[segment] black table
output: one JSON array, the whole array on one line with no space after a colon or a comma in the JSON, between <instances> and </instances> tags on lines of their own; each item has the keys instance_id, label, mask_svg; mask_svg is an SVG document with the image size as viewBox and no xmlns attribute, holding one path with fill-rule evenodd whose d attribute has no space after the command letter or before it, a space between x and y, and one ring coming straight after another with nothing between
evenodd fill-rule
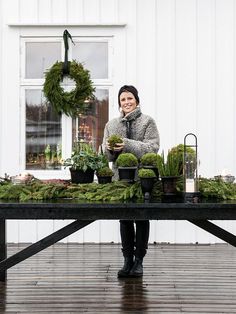
<instances>
[{"instance_id":1,"label":"black table","mask_svg":"<svg viewBox=\"0 0 236 314\"><path fill-rule=\"evenodd\" d=\"M207 220L236 220L236 201L214 202L189 203L173 202L147 202L137 203L133 202L113 203L102 203L82 202L74 200L57 200L59 201L41 202L33 201L24 203L11 201L7 202L0 201L0 281L6 281L6 270L22 261L86 226L96 220L118 220L122 219L129 220L187 220L192 223L234 246L236 246L236 236ZM31 220L36 219L75 219L75 221L8 258L6 248L6 219L27 219Z\"/></svg>"}]
</instances>

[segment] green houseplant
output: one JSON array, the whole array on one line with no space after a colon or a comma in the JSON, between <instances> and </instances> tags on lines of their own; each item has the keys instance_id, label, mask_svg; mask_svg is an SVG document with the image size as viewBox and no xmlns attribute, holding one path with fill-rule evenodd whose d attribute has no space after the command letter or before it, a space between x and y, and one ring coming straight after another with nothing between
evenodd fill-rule
<instances>
[{"instance_id":1,"label":"green houseplant","mask_svg":"<svg viewBox=\"0 0 236 314\"><path fill-rule=\"evenodd\" d=\"M138 160L136 156L134 154L130 153L121 153L118 157L116 161L116 165L119 167L137 167L138 165Z\"/></svg>"},{"instance_id":2,"label":"green houseplant","mask_svg":"<svg viewBox=\"0 0 236 314\"><path fill-rule=\"evenodd\" d=\"M146 153L141 157L140 162L140 163L142 167L145 166L150 166L157 167L157 154L152 152L148 152L150 153Z\"/></svg>"},{"instance_id":3,"label":"green houseplant","mask_svg":"<svg viewBox=\"0 0 236 314\"><path fill-rule=\"evenodd\" d=\"M108 142L110 146L111 150L115 150L114 149L117 143L122 143L123 141L123 140L120 135L114 134L110 136L107 141L108 141Z\"/></svg>"},{"instance_id":4,"label":"green houseplant","mask_svg":"<svg viewBox=\"0 0 236 314\"><path fill-rule=\"evenodd\" d=\"M145 178L156 178L156 176L155 172L151 169L147 169L141 168L140 170L139 168L138 175L138 176L140 179Z\"/></svg>"},{"instance_id":5,"label":"green houseplant","mask_svg":"<svg viewBox=\"0 0 236 314\"><path fill-rule=\"evenodd\" d=\"M138 172L138 176L140 179L141 188L144 195L145 199L149 199L156 179L156 175L154 171L155 170L149 169L140 168Z\"/></svg>"},{"instance_id":6,"label":"green houseplant","mask_svg":"<svg viewBox=\"0 0 236 314\"><path fill-rule=\"evenodd\" d=\"M108 166L104 166L106 167L103 167L97 170L96 173L98 179L98 183L102 184L109 183L112 181L112 177L114 174L114 173Z\"/></svg>"},{"instance_id":7,"label":"green houseplant","mask_svg":"<svg viewBox=\"0 0 236 314\"><path fill-rule=\"evenodd\" d=\"M47 144L44 151L45 161L45 167L46 169L50 169L52 168L51 165L51 158L52 154L50 145L48 144Z\"/></svg>"},{"instance_id":8,"label":"green houseplant","mask_svg":"<svg viewBox=\"0 0 236 314\"><path fill-rule=\"evenodd\" d=\"M183 158L182 154L173 152L172 150L169 150L166 158L165 160L164 152L162 152L161 156L159 153L157 156L157 163L159 172L161 177L164 195L172 195L176 194L177 190L176 191L176 186L178 178L182 175L183 163Z\"/></svg>"},{"instance_id":9,"label":"green houseplant","mask_svg":"<svg viewBox=\"0 0 236 314\"><path fill-rule=\"evenodd\" d=\"M146 153L141 157L140 162L140 166L143 168L152 169L154 171L157 178L159 177L158 167L157 158L158 158L156 153L152 152L148 152L150 153Z\"/></svg>"},{"instance_id":10,"label":"green houseplant","mask_svg":"<svg viewBox=\"0 0 236 314\"><path fill-rule=\"evenodd\" d=\"M134 180L138 164L138 160L136 156L134 154L130 153L121 153L118 157L116 161L116 165L118 168L119 178L120 180L124 180L129 182L133 182Z\"/></svg>"},{"instance_id":11,"label":"green houseplant","mask_svg":"<svg viewBox=\"0 0 236 314\"><path fill-rule=\"evenodd\" d=\"M178 145L171 148L168 153L168 156L173 156L171 157L177 160L178 160L179 164L179 172L181 176L183 174L183 170L184 154L184 145L182 144L178 144ZM195 158L195 152L193 148L187 146L186 148L186 152L188 155L192 155L193 158Z\"/></svg>"},{"instance_id":12,"label":"green houseplant","mask_svg":"<svg viewBox=\"0 0 236 314\"><path fill-rule=\"evenodd\" d=\"M161 177L168 176L179 176L182 174L181 172L182 156L178 154L171 154L169 150L167 156L165 160L164 152L163 151L161 155L159 154L157 154L157 163L159 172Z\"/></svg>"},{"instance_id":13,"label":"green houseplant","mask_svg":"<svg viewBox=\"0 0 236 314\"><path fill-rule=\"evenodd\" d=\"M66 159L64 162L64 168L69 167L71 174L71 179L72 183L89 183L93 182L94 177L94 173L99 167L99 159L98 155L94 149L93 150L92 146L87 143L83 142L77 142L76 144L75 142L71 155L71 157Z\"/></svg>"}]
</instances>

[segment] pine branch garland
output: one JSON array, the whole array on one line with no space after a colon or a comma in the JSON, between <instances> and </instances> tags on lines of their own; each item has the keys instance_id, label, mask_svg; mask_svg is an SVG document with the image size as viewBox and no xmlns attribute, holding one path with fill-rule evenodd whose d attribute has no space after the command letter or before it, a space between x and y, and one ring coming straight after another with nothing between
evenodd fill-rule
<instances>
[{"instance_id":1,"label":"pine branch garland","mask_svg":"<svg viewBox=\"0 0 236 314\"><path fill-rule=\"evenodd\" d=\"M36 200L40 200L66 198L94 201L117 201L128 200L132 199L137 198L139 199L143 197L140 185L137 181L135 184L130 185L130 184L118 181L107 184L87 183L89 184L70 184L72 185L57 183L49 183L35 182L30 184L24 185L14 185L11 183L0 185L0 199L10 200L11 199L15 199L21 201ZM114 197L114 191L116 192Z\"/></svg>"}]
</instances>

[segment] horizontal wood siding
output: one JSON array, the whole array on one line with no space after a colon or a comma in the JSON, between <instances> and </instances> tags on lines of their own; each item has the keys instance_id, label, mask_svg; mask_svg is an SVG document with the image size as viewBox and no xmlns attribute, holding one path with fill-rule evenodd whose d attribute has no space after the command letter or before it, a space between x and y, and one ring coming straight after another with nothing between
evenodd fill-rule
<instances>
[{"instance_id":1,"label":"horizontal wood siding","mask_svg":"<svg viewBox=\"0 0 236 314\"><path fill-rule=\"evenodd\" d=\"M120 59L119 64L114 64L112 71L114 85L110 113L110 118L117 116L117 89L125 83L136 85L139 90L142 110L155 118L160 132L161 142L160 152L183 142L184 135L190 131L198 135L200 166L199 172L201 176L211 177L218 174L225 168L236 176L236 109L235 103L236 95L236 64L235 60L236 44L236 0L74 0L2 0L1 5L1 27L0 60L1 64L0 93L0 176L6 172L13 176L21 172L20 165L20 130L21 111L19 101L20 36L26 29L18 27L8 27L8 23L48 24L55 23L62 25L57 32L55 27L26 28L31 35L39 34L43 36L58 36L65 27L71 27L74 34L98 35L105 29L113 37L114 51L114 60ZM185 222L162 222L151 222L150 242L222 242L214 237ZM33 241L64 225L67 221L44 222L10 221L8 225L8 240L16 242L21 241ZM119 223L102 221L90 226L82 232L70 236L66 241L90 242L109 241L119 242ZM115 34L112 27L89 28L70 26L77 23L107 24L126 23L125 27ZM235 229L235 223L227 222L228 229Z\"/></svg>"}]
</instances>

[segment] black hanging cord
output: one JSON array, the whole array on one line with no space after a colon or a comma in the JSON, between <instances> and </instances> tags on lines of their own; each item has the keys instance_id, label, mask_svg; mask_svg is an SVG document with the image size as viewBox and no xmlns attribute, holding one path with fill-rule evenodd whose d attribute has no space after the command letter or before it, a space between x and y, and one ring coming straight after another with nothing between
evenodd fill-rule
<instances>
[{"instance_id":1,"label":"black hanging cord","mask_svg":"<svg viewBox=\"0 0 236 314\"><path fill-rule=\"evenodd\" d=\"M74 43L72 39L72 36L70 34L66 29L63 34L64 43L65 51L65 56L63 66L63 75L68 75L69 73L69 69L68 54L69 46L68 42L68 38L72 41L73 45Z\"/></svg>"}]
</instances>

